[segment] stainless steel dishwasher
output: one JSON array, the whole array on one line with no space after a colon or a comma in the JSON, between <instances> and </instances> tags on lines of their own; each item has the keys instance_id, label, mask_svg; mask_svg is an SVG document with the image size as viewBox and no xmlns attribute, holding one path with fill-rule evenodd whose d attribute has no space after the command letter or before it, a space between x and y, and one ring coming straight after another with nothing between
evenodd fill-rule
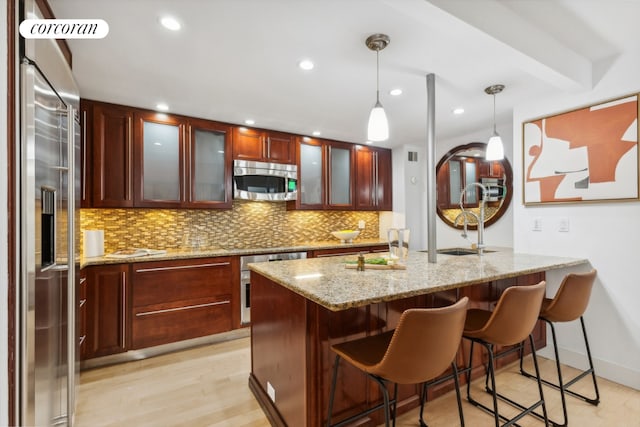
<instances>
[{"instance_id":1,"label":"stainless steel dishwasher","mask_svg":"<svg viewBox=\"0 0 640 427\"><path fill-rule=\"evenodd\" d=\"M240 259L240 281L241 311L240 316L242 325L250 323L250 271L248 267L249 263L267 262L276 261L299 259L307 258L307 252L292 252L290 253L285 253L269 254L242 256Z\"/></svg>"}]
</instances>

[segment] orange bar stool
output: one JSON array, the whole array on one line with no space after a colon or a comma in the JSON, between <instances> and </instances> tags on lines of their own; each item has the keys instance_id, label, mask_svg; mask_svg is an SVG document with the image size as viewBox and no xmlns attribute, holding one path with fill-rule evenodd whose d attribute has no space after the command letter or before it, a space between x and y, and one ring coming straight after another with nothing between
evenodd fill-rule
<instances>
[{"instance_id":1,"label":"orange bar stool","mask_svg":"<svg viewBox=\"0 0 640 427\"><path fill-rule=\"evenodd\" d=\"M563 410L564 421L560 423L551 421L554 426L566 426L568 422L565 394L569 394L595 406L599 404L600 398L583 316L587 308L597 271L594 269L587 273L574 273L566 275L553 299L545 298L542 303L539 318L549 324L551 329L558 379L558 384L542 379L542 382L560 391ZM565 383L563 381L554 322L568 322L580 319L589 365L589 369L585 370L569 381ZM591 398L566 389L589 374L592 378L595 396ZM523 369L523 356L521 351L520 364L520 370L523 375L532 378L534 376Z\"/></svg>"},{"instance_id":2,"label":"orange bar stool","mask_svg":"<svg viewBox=\"0 0 640 427\"><path fill-rule=\"evenodd\" d=\"M346 425L383 407L385 415L385 425L388 427L393 413L393 423L395 427L397 388L397 384L419 384L433 379L446 370L449 365L453 366L459 413L461 425L464 426L464 422L458 380L457 368L453 362L461 340L469 298L465 297L455 304L441 308L427 308L409 309L403 312L395 330L376 335L334 345L332 349L336 354L331 385L327 421L327 427L336 427ZM331 420L339 365L341 358L361 370L379 385L383 398L382 403L332 425ZM390 399L386 383L394 383L394 399Z\"/></svg>"},{"instance_id":3,"label":"orange bar stool","mask_svg":"<svg viewBox=\"0 0 640 427\"><path fill-rule=\"evenodd\" d=\"M537 407L542 406L544 421L547 422L547 414L532 333L536 323L544 295L546 282L542 281L536 285L508 287L502 294L494 310L490 311L478 309L468 309L464 330L463 337L471 341L469 364L465 370L467 374L467 399L473 405L493 414L496 427L500 426L500 419L507 421L503 426L515 425L517 421L528 414L532 414ZM528 337L531 345L540 399L527 408L522 405L496 392L495 373L495 359L510 352L495 355L494 346L510 346L520 344ZM470 390L473 353L473 348L475 343L481 344L487 351L489 356L485 389L493 395L493 410L472 398ZM499 413L497 397L521 409L521 413L510 419ZM491 387L487 384L490 377Z\"/></svg>"}]
</instances>

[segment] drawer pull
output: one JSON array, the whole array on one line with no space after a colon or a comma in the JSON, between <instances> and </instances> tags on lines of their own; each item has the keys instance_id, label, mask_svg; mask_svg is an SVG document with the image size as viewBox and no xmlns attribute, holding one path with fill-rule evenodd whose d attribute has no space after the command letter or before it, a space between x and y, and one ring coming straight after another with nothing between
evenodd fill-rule
<instances>
[{"instance_id":1,"label":"drawer pull","mask_svg":"<svg viewBox=\"0 0 640 427\"><path fill-rule=\"evenodd\" d=\"M343 256L350 255L356 255L360 253L369 253L369 251L367 250L362 250L364 251L349 252L339 253L327 254L323 254L317 255L318 258L323 257Z\"/></svg>"},{"instance_id":2,"label":"drawer pull","mask_svg":"<svg viewBox=\"0 0 640 427\"><path fill-rule=\"evenodd\" d=\"M81 279L80 277L79 284L82 285L86 282L86 279L87 281L86 277L82 277Z\"/></svg>"},{"instance_id":3,"label":"drawer pull","mask_svg":"<svg viewBox=\"0 0 640 427\"><path fill-rule=\"evenodd\" d=\"M227 304L231 304L229 300L224 301L201 304L174 308L137 313L135 317L140 317L145 316L170 312L179 311L197 308Z\"/></svg>"},{"instance_id":4,"label":"drawer pull","mask_svg":"<svg viewBox=\"0 0 640 427\"><path fill-rule=\"evenodd\" d=\"M86 335L82 335L84 336L79 337L79 346L82 346L84 343L86 339Z\"/></svg>"},{"instance_id":5,"label":"drawer pull","mask_svg":"<svg viewBox=\"0 0 640 427\"><path fill-rule=\"evenodd\" d=\"M85 306L86 300L87 299L81 299L79 302L79 308L82 308L83 306L84 304Z\"/></svg>"},{"instance_id":6,"label":"drawer pull","mask_svg":"<svg viewBox=\"0 0 640 427\"><path fill-rule=\"evenodd\" d=\"M194 265L184 266L165 267L149 268L138 269L135 271L136 273L149 272L163 271L174 270L186 269L201 268L207 267L224 266L230 265L230 262L224 262L220 263L214 263Z\"/></svg>"}]
</instances>

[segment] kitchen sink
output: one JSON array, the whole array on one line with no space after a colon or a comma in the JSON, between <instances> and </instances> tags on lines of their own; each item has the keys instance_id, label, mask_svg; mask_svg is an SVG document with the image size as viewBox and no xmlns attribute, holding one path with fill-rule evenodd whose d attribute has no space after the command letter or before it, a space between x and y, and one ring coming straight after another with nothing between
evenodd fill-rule
<instances>
[{"instance_id":1,"label":"kitchen sink","mask_svg":"<svg viewBox=\"0 0 640 427\"><path fill-rule=\"evenodd\" d=\"M438 249L437 252L439 254L459 256L468 255L478 254L477 249L461 248L448 248L446 249ZM485 249L483 253L491 253L496 251L490 250ZM426 249L419 252L428 252Z\"/></svg>"}]
</instances>

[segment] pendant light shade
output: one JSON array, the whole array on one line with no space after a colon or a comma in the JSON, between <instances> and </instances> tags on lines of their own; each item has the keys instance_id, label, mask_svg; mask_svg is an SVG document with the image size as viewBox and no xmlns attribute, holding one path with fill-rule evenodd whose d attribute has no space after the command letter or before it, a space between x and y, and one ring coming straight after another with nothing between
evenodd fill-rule
<instances>
[{"instance_id":1,"label":"pendant light shade","mask_svg":"<svg viewBox=\"0 0 640 427\"><path fill-rule=\"evenodd\" d=\"M369 49L376 51L376 102L369 115L367 139L375 142L388 140L389 136L389 129L387 117L383 107L379 99L379 51L385 48L389 44L390 39L387 35L381 34L374 34L366 39L366 44Z\"/></svg>"},{"instance_id":2,"label":"pendant light shade","mask_svg":"<svg viewBox=\"0 0 640 427\"><path fill-rule=\"evenodd\" d=\"M381 104L378 100L370 112L368 124L368 140L376 142L377 141L384 141L388 139L389 135L389 130L387 116Z\"/></svg>"},{"instance_id":3,"label":"pendant light shade","mask_svg":"<svg viewBox=\"0 0 640 427\"><path fill-rule=\"evenodd\" d=\"M495 95L499 93L504 89L504 85L497 84L484 89L487 94L493 95L494 106L493 113L493 133L488 142L485 152L485 159L491 161L504 159L504 146L501 138L497 132L496 128Z\"/></svg>"},{"instance_id":4,"label":"pendant light shade","mask_svg":"<svg viewBox=\"0 0 640 427\"><path fill-rule=\"evenodd\" d=\"M504 148L503 143L500 136L496 133L490 137L487 145L485 153L485 159L491 161L496 160L500 160L504 159Z\"/></svg>"}]
</instances>

